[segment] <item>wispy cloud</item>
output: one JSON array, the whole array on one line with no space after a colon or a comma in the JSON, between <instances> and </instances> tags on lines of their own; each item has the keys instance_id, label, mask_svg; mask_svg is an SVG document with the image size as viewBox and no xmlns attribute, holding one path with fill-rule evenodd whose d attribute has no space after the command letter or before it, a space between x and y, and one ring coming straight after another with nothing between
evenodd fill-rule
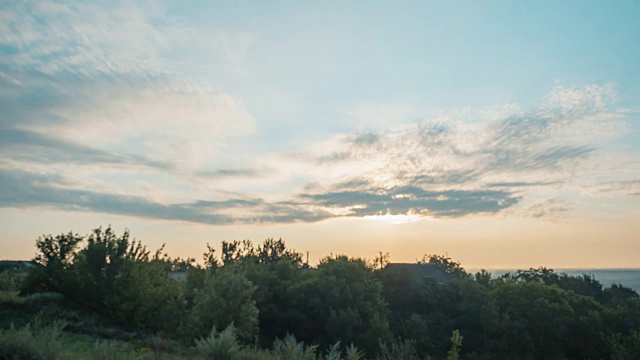
<instances>
[{"instance_id":1,"label":"wispy cloud","mask_svg":"<svg viewBox=\"0 0 640 360\"><path fill-rule=\"evenodd\" d=\"M207 37L179 19L169 15L160 7L140 6L134 2L102 4L92 3L67 4L63 3L17 2L0 10L0 94L4 115L0 120L0 127L12 131L26 130L111 153L122 150L142 158L152 153L155 161L179 163L180 167L193 169L207 164L219 151L221 144L228 138L252 133L256 126L255 120L239 99L209 84L204 84L176 74L174 70L175 53L192 39ZM219 50L222 57L229 57L229 46L222 40Z\"/></svg>"},{"instance_id":2,"label":"wispy cloud","mask_svg":"<svg viewBox=\"0 0 640 360\"><path fill-rule=\"evenodd\" d=\"M152 160L139 156L103 151L62 139L31 131L16 129L0 129L0 148L4 154L11 154L11 159L16 161L42 163L46 164L59 163L94 164L103 164L140 166L163 170L171 170L172 166L170 163Z\"/></svg>"},{"instance_id":3,"label":"wispy cloud","mask_svg":"<svg viewBox=\"0 0 640 360\"><path fill-rule=\"evenodd\" d=\"M519 210L520 214L529 217L550 219L554 220L566 216L571 210L570 205L565 201L550 199L545 199L543 200L539 200L525 206Z\"/></svg>"},{"instance_id":4,"label":"wispy cloud","mask_svg":"<svg viewBox=\"0 0 640 360\"><path fill-rule=\"evenodd\" d=\"M243 169L219 169L207 171L200 171L195 174L196 176L201 177L213 179L220 178L257 178L262 177L271 173L272 171L268 169L261 169L245 168Z\"/></svg>"},{"instance_id":5,"label":"wispy cloud","mask_svg":"<svg viewBox=\"0 0 640 360\"><path fill-rule=\"evenodd\" d=\"M32 2L12 2L0 11L0 42L4 50L3 63L13 70L28 70L50 75L65 74L86 77L93 77L116 74L151 75L166 71L163 65L154 59L162 59L163 52L171 48L176 44L187 39L194 32L174 18L168 17L157 7L139 6L134 2L92 3L76 3Z\"/></svg>"},{"instance_id":6,"label":"wispy cloud","mask_svg":"<svg viewBox=\"0 0 640 360\"><path fill-rule=\"evenodd\" d=\"M323 168L316 183L320 184L334 181L323 173L339 173L344 176L333 185L354 196L349 186L366 182L373 189L393 189L405 187L417 187L425 191L481 191L501 189L509 192L509 198L532 198L525 204L537 203L531 210L519 213L534 216L555 216L561 212L554 200L536 199L544 194L544 188L564 188L591 181L589 177L598 163L595 159L607 151L607 143L626 131L625 110L615 107L615 93L610 85L581 87L556 86L537 108L525 112L515 105L509 113L500 108L500 113L491 120L470 122L451 118L447 121L438 120L403 126L402 130L342 134L309 148L310 163ZM519 201L507 201L505 207L515 206ZM324 185L324 191L331 195L331 186ZM421 203L420 209L428 209L431 204ZM361 194L366 204L367 195Z\"/></svg>"},{"instance_id":7,"label":"wispy cloud","mask_svg":"<svg viewBox=\"0 0 640 360\"><path fill-rule=\"evenodd\" d=\"M503 213L537 217L558 217L572 212L572 200L553 197L558 189L589 189L591 194L640 194L635 173L625 177L607 176L602 157L609 144L626 131L626 110L616 107L616 92L612 85L556 86L537 106L527 109L513 103L493 109L464 109L428 114L412 103L358 103L347 116L356 119L351 132L340 133L282 154L273 152L269 144L255 145L260 122L240 97L199 79L199 74L180 74L177 65L193 52L187 44L199 44L198 53L213 52L219 61L233 67L242 66L256 38L246 32L211 28L205 34L179 18L167 14L161 5L142 7L134 2L74 3L14 2L0 9L0 173L5 190L0 196L0 206L23 207L41 206L215 224L312 222L339 217L362 217L387 214L432 217L459 217ZM141 192L131 184L137 181L153 190Z\"/></svg>"},{"instance_id":8,"label":"wispy cloud","mask_svg":"<svg viewBox=\"0 0 640 360\"><path fill-rule=\"evenodd\" d=\"M619 194L636 195L634 196L640 195L640 180L622 180L620 181L607 181L597 184L591 186L590 189L597 193L605 194L612 193Z\"/></svg>"},{"instance_id":9,"label":"wispy cloud","mask_svg":"<svg viewBox=\"0 0 640 360\"><path fill-rule=\"evenodd\" d=\"M518 188L535 187L548 186L562 184L562 182L558 181L546 181L548 182L540 181L531 182L521 181L517 181L513 182L504 182L488 183L487 186L494 188Z\"/></svg>"},{"instance_id":10,"label":"wispy cloud","mask_svg":"<svg viewBox=\"0 0 640 360\"><path fill-rule=\"evenodd\" d=\"M518 206L521 210L508 213L534 217L558 217L570 212L571 203L549 197L554 190L573 185L586 175L590 159L597 155L603 136L613 137L623 126L621 113L598 99L603 95L592 87L586 87L585 95L572 88L569 104L558 100L566 91L562 88L554 90L554 107L547 102L528 113L507 114L502 118L481 125L438 121L406 126L402 131L352 133L340 134L308 148L309 160L283 161L282 156L267 155L261 167L230 168L218 167L213 170L196 170L193 174L202 181L222 179L242 179L248 183L259 184L266 175L277 173L291 174L281 179L285 186L292 176L304 179L302 187L292 187L274 198L274 194L250 195L244 190L231 197L209 200L193 195L190 202L167 202L119 193L101 192L67 184L63 186L56 183L59 179L45 179L26 170L2 169L5 182L15 188L2 199L3 206L47 206L116 213L137 216L218 224L245 223L308 222L340 217L363 217L375 215L404 215L434 217L457 217L496 213ZM147 167L158 170L172 171L173 163L153 160L141 156L95 149L69 141L66 136L52 137L37 131L10 127L0 135L5 139L3 146L14 160L118 164ZM604 192L624 184L601 184ZM154 134L153 138L163 140L162 135ZM633 189L635 183L625 184Z\"/></svg>"}]
</instances>

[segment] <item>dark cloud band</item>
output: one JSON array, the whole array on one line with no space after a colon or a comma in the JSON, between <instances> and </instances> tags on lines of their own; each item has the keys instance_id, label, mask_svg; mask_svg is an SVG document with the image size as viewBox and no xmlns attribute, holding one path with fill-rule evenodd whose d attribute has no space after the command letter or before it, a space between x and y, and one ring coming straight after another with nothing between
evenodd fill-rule
<instances>
[{"instance_id":1,"label":"dark cloud band","mask_svg":"<svg viewBox=\"0 0 640 360\"><path fill-rule=\"evenodd\" d=\"M457 217L482 213L494 213L518 203L518 199L506 191L481 190L475 191L452 190L448 191L429 191L416 187L401 187L385 191L341 191L318 194L302 194L289 201L268 203L262 199L231 199L219 201L208 201L202 200L191 203L163 204L138 196L129 196L66 188L64 179L56 175L50 176L0 168L0 181L3 185L0 201L0 207L34 207L43 206L69 210L101 212L150 218L223 225L228 224L312 222L343 216L358 217L386 214L400 215L413 214L435 217Z\"/></svg>"}]
</instances>

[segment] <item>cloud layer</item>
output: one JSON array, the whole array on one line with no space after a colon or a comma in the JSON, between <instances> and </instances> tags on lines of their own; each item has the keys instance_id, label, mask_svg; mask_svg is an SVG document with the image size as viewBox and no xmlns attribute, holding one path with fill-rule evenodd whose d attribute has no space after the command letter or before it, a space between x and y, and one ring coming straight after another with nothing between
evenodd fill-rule
<instances>
[{"instance_id":1,"label":"cloud layer","mask_svg":"<svg viewBox=\"0 0 640 360\"><path fill-rule=\"evenodd\" d=\"M472 124L454 122L430 121L408 126L399 132L349 133L337 135L295 154L284 153L265 156L263 168L247 168L204 170L185 176L185 180L243 179L256 184L272 174L288 172L305 179L302 186L282 193L279 200L266 200L274 194L264 195L230 191L211 199L197 197L185 202L167 202L138 195L94 191L57 173L37 173L15 166L16 162L69 162L76 165L133 166L171 174L175 172L175 164L155 161L142 157L98 150L28 130L10 129L2 131L3 147L13 165L0 168L0 174L7 190L0 199L0 205L7 207L24 207L39 206L215 224L312 222L339 217L363 217L385 215L399 215L435 218L495 214L518 206L520 210L512 213L535 217L555 217L564 215L570 208L566 201L549 198L554 192L576 183L587 175L605 137L612 138L624 131L624 115L603 99L611 90L607 87L565 88L559 87L549 96L552 100L531 111L507 114L497 120ZM601 193L636 187L637 181L601 184Z\"/></svg>"},{"instance_id":2,"label":"cloud layer","mask_svg":"<svg viewBox=\"0 0 640 360\"><path fill-rule=\"evenodd\" d=\"M638 196L640 164L627 160L612 144L628 131L627 111L616 106L616 92L612 85L557 86L536 106L523 109L516 103L493 109L454 109L432 116L420 116L420 106L390 108L360 103L348 115L356 118L353 129L370 128L376 131L348 131L328 136L322 141L306 143L293 151L272 152L270 145L257 144L261 123L241 98L189 74L177 73L181 59L173 53L189 53L188 44L201 43L221 61L235 66L242 62L254 39L241 33L218 28L211 40L181 20L167 15L161 8L144 9L129 1L112 5L36 3L16 2L0 10L0 157L0 207L40 207L109 213L149 218L215 224L314 222L334 218L388 215L437 218L496 215L556 218L571 213L576 196ZM625 162L623 169L616 169L616 161Z\"/></svg>"}]
</instances>

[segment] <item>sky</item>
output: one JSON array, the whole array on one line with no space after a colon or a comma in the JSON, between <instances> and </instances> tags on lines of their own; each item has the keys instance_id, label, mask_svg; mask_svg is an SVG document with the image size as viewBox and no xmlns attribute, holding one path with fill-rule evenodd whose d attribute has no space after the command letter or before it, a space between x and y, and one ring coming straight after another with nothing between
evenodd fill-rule
<instances>
[{"instance_id":1,"label":"sky","mask_svg":"<svg viewBox=\"0 0 640 360\"><path fill-rule=\"evenodd\" d=\"M428 253L445 254L469 268L524 268L542 266L557 268L623 268L640 266L640 1L381 1L358 2L240 1L146 1L62 2L4 1L0 10L0 259L32 259L37 236L70 232L85 234L100 226L129 231L153 250L165 243L169 255L200 258L208 243L217 246L225 240L282 238L290 247L309 254L311 263L331 253L371 258L388 251L392 262L412 262Z\"/></svg>"}]
</instances>

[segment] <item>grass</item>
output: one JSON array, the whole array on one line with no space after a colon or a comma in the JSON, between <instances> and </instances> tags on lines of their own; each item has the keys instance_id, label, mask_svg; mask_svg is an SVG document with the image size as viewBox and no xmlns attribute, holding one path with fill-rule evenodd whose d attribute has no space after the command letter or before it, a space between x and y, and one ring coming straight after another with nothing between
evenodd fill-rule
<instances>
[{"instance_id":1,"label":"grass","mask_svg":"<svg viewBox=\"0 0 640 360\"><path fill-rule=\"evenodd\" d=\"M0 359L12 359L55 360L65 358L65 351L62 339L63 329L65 325L62 321L44 325L37 318L31 325L31 323L19 328L15 327L13 324L7 329L0 330Z\"/></svg>"}]
</instances>

